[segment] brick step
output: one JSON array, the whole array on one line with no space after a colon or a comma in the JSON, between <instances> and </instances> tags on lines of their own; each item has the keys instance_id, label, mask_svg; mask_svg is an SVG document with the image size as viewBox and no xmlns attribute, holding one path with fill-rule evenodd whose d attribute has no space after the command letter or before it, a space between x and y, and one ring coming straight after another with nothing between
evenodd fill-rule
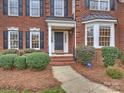
<instances>
[{"instance_id":1,"label":"brick step","mask_svg":"<svg viewBox=\"0 0 124 93\"><path fill-rule=\"evenodd\" d=\"M57 66L68 65L75 63L73 57L74 56L52 56L51 59L51 63L49 64Z\"/></svg>"},{"instance_id":2,"label":"brick step","mask_svg":"<svg viewBox=\"0 0 124 93\"><path fill-rule=\"evenodd\" d=\"M72 57L68 56L70 57L51 57L51 61L54 62L66 62L64 61L69 62L74 61L73 57L71 56Z\"/></svg>"},{"instance_id":3,"label":"brick step","mask_svg":"<svg viewBox=\"0 0 124 93\"><path fill-rule=\"evenodd\" d=\"M71 62L50 62L50 65L55 66L61 66L70 65L76 63L73 61Z\"/></svg>"},{"instance_id":4,"label":"brick step","mask_svg":"<svg viewBox=\"0 0 124 93\"><path fill-rule=\"evenodd\" d=\"M69 61L73 61L75 59L71 58L59 58L53 59L52 57L51 61L53 62L58 61L58 62Z\"/></svg>"}]
</instances>

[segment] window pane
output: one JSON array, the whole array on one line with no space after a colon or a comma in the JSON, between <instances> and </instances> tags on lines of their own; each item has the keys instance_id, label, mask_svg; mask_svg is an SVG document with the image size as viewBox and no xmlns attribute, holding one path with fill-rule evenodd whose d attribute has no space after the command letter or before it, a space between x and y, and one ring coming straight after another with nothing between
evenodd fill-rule
<instances>
[{"instance_id":1,"label":"window pane","mask_svg":"<svg viewBox=\"0 0 124 93\"><path fill-rule=\"evenodd\" d=\"M9 15L16 16L18 16L18 10L19 6L18 8L19 4L18 6L18 0L8 0L8 6L9 10L8 8L9 12Z\"/></svg>"},{"instance_id":2,"label":"window pane","mask_svg":"<svg viewBox=\"0 0 124 93\"><path fill-rule=\"evenodd\" d=\"M88 27L87 30L87 45L89 46L93 46L94 42L94 38L93 33L94 35L93 31L93 27Z\"/></svg>"},{"instance_id":3,"label":"window pane","mask_svg":"<svg viewBox=\"0 0 124 93\"><path fill-rule=\"evenodd\" d=\"M57 16L64 16L64 0L55 0L54 3L54 15Z\"/></svg>"},{"instance_id":4,"label":"window pane","mask_svg":"<svg viewBox=\"0 0 124 93\"><path fill-rule=\"evenodd\" d=\"M32 31L31 41L32 39L31 43L32 41L32 48L36 49L40 48L40 32L35 32L37 33L33 32Z\"/></svg>"},{"instance_id":5,"label":"window pane","mask_svg":"<svg viewBox=\"0 0 124 93\"><path fill-rule=\"evenodd\" d=\"M100 10L108 10L108 1L101 1L100 4Z\"/></svg>"},{"instance_id":6,"label":"window pane","mask_svg":"<svg viewBox=\"0 0 124 93\"><path fill-rule=\"evenodd\" d=\"M100 26L100 31L99 44L101 46L110 46L110 30L111 30L109 26Z\"/></svg>"},{"instance_id":7,"label":"window pane","mask_svg":"<svg viewBox=\"0 0 124 93\"><path fill-rule=\"evenodd\" d=\"M97 0L91 0L90 3L90 9L97 10L98 10L98 5L99 1Z\"/></svg>"},{"instance_id":8,"label":"window pane","mask_svg":"<svg viewBox=\"0 0 124 93\"><path fill-rule=\"evenodd\" d=\"M19 47L19 35L18 31L11 31L9 35L10 39L9 37L10 47L12 49L14 49Z\"/></svg>"},{"instance_id":9,"label":"window pane","mask_svg":"<svg viewBox=\"0 0 124 93\"><path fill-rule=\"evenodd\" d=\"M108 10L110 5L109 4L109 0L90 0L90 9L95 10L100 10L107 11Z\"/></svg>"},{"instance_id":10,"label":"window pane","mask_svg":"<svg viewBox=\"0 0 124 93\"><path fill-rule=\"evenodd\" d=\"M31 4L30 8L31 12L30 10L31 13L31 16L40 16L40 0L31 0Z\"/></svg>"}]
</instances>

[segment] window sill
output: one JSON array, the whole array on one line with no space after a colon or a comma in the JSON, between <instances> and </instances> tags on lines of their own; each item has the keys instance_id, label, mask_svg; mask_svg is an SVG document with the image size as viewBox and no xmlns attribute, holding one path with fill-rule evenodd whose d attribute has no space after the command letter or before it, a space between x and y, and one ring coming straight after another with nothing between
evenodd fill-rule
<instances>
[{"instance_id":1,"label":"window sill","mask_svg":"<svg viewBox=\"0 0 124 93\"><path fill-rule=\"evenodd\" d=\"M93 9L88 9L91 11L95 11L106 12L110 12L112 10L105 10Z\"/></svg>"}]
</instances>

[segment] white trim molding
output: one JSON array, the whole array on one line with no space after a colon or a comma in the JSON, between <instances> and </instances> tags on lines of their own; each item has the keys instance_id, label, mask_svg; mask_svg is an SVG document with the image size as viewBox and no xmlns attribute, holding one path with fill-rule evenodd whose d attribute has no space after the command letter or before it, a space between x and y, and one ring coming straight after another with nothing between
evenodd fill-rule
<instances>
[{"instance_id":1,"label":"white trim molding","mask_svg":"<svg viewBox=\"0 0 124 93\"><path fill-rule=\"evenodd\" d=\"M11 30L13 30L16 31L20 29L17 27L9 27L6 29Z\"/></svg>"},{"instance_id":2,"label":"white trim molding","mask_svg":"<svg viewBox=\"0 0 124 93\"><path fill-rule=\"evenodd\" d=\"M32 27L31 26L30 31L40 31L40 28Z\"/></svg>"},{"instance_id":3,"label":"white trim molding","mask_svg":"<svg viewBox=\"0 0 124 93\"><path fill-rule=\"evenodd\" d=\"M97 22L104 22L111 23L115 23L116 25L117 21L118 20L112 20L100 19L95 19L93 20L83 21L82 23L84 24Z\"/></svg>"},{"instance_id":4,"label":"white trim molding","mask_svg":"<svg viewBox=\"0 0 124 93\"><path fill-rule=\"evenodd\" d=\"M69 21L57 20L47 20L45 21L49 24L47 25L53 26L66 27L75 27L76 22L74 21Z\"/></svg>"}]
</instances>

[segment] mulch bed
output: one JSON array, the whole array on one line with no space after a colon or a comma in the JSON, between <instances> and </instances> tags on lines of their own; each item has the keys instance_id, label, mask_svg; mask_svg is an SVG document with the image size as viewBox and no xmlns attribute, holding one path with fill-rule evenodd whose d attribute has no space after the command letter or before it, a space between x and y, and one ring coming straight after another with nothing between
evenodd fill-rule
<instances>
[{"instance_id":1,"label":"mulch bed","mask_svg":"<svg viewBox=\"0 0 124 93\"><path fill-rule=\"evenodd\" d=\"M94 61L93 66L93 67L94 68L90 69L83 65L79 63L74 63L76 64L71 65L74 69L82 75L89 79L90 80L95 81L93 82L97 82L103 84L104 84L104 85L116 90L121 91L123 93L124 93L124 78L123 78L119 80L110 78L111 77L107 76L106 71L106 69L102 62L99 62L95 63ZM123 73L124 71L124 64L123 66L119 60L116 61L118 61L116 65L122 70Z\"/></svg>"},{"instance_id":2,"label":"mulch bed","mask_svg":"<svg viewBox=\"0 0 124 93\"><path fill-rule=\"evenodd\" d=\"M0 68L0 88L3 89L16 89L21 91L22 90L26 90L24 89L34 91L42 90L48 88L54 87L60 85L60 82L59 82L55 79L53 77L51 66L48 66L45 70L41 71L34 71L27 69L29 70L21 70L19 71L15 69L13 70L4 70Z\"/></svg>"}]
</instances>

